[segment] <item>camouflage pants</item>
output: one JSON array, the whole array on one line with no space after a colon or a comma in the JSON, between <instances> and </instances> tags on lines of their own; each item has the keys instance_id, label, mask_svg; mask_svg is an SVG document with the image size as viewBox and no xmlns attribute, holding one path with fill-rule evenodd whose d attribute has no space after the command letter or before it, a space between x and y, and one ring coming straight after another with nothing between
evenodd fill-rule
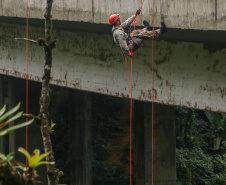
<instances>
[{"instance_id":1,"label":"camouflage pants","mask_svg":"<svg viewBox=\"0 0 226 185\"><path fill-rule=\"evenodd\" d=\"M146 38L144 37L142 38L143 35L144 36L149 35L147 36L152 36L153 31L148 31L147 28L142 28L144 29L138 29L134 31L134 36L141 36L141 37L141 38L137 37L134 37L133 40L138 46L140 46L144 40ZM155 37L156 37L160 36L161 32L160 33L160 29L158 29L154 30L154 31L156 35ZM132 37L132 34L131 35Z\"/></svg>"}]
</instances>

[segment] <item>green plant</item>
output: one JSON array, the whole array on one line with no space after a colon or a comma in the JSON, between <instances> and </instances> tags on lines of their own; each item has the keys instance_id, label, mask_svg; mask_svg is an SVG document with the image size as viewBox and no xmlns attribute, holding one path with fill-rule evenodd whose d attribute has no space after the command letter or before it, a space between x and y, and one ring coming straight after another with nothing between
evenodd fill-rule
<instances>
[{"instance_id":1,"label":"green plant","mask_svg":"<svg viewBox=\"0 0 226 185\"><path fill-rule=\"evenodd\" d=\"M18 124L10 127L4 130L1 130L4 127L13 121L19 118L24 113L22 112L15 113L17 114L13 116L13 114L20 108L20 102L19 104L9 111L5 113L6 109L6 105L3 106L3 107L0 111L0 136L2 136L11 132L22 127L26 126L30 124L34 121L34 119L27 121L23 123ZM2 122L10 116L12 116L12 117L7 120L8 121Z\"/></svg>"},{"instance_id":2,"label":"green plant","mask_svg":"<svg viewBox=\"0 0 226 185\"><path fill-rule=\"evenodd\" d=\"M226 171L225 169L226 163L225 159L226 155L220 156L222 155L208 156L210 155L204 153L200 148L194 148L193 150L189 150L185 148L186 149L183 149L177 150L176 154L177 160L177 180L178 184L189 185L194 185L192 184L201 185L218 185L225 184L226 182L225 175L226 177Z\"/></svg>"},{"instance_id":3,"label":"green plant","mask_svg":"<svg viewBox=\"0 0 226 185\"><path fill-rule=\"evenodd\" d=\"M226 114L222 114L214 112L205 111L205 114L208 119L213 126L215 130L214 147L215 150L218 150L220 146L221 141L225 141L226 139Z\"/></svg>"},{"instance_id":4,"label":"green plant","mask_svg":"<svg viewBox=\"0 0 226 185\"><path fill-rule=\"evenodd\" d=\"M40 151L39 149L35 149L32 155L31 155L23 148L21 147L17 150L20 152L24 154L27 158L29 163L29 167L33 169L34 169L38 166L44 164L55 164L55 162L42 161L40 161L44 158L49 155L49 152L40 155Z\"/></svg>"},{"instance_id":5,"label":"green plant","mask_svg":"<svg viewBox=\"0 0 226 185\"><path fill-rule=\"evenodd\" d=\"M8 162L10 162L13 158L13 156L11 155L15 154L13 152L7 155L1 154L0 152L0 159L4 160Z\"/></svg>"}]
</instances>

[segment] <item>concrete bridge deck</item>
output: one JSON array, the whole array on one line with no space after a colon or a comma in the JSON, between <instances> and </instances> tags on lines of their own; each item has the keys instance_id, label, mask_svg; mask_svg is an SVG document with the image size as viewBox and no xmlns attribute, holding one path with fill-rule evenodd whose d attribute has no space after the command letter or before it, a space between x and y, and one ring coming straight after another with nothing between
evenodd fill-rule
<instances>
[{"instance_id":1,"label":"concrete bridge deck","mask_svg":"<svg viewBox=\"0 0 226 185\"><path fill-rule=\"evenodd\" d=\"M194 0L190 1L184 0L162 0L155 3L155 22L158 27L161 20L165 21L170 31L161 38L155 41L155 67L154 85L155 91L154 100L158 103L222 112L226 112L226 63L225 59L226 51L223 39L226 35L225 12L224 8L226 4L224 0ZM130 62L127 68L121 50L112 46L111 28L108 22L109 14L117 12L121 14L122 19L125 19L136 11L140 6L142 0L118 0L113 3L109 0L85 0L81 1L69 0L65 1L54 1L53 8L53 15L54 23L53 38L58 38L58 46L53 57L52 84L60 85L66 87L121 97L130 97ZM25 37L25 26L17 23L24 23L26 0L1 0L0 11L0 54L0 73L25 79L25 42L15 42L14 37ZM151 71L151 41L147 40L135 54L133 65L133 98L144 101L151 101L152 76ZM44 36L44 30L43 17L45 5L45 1L34 0L29 3L29 38L34 39ZM41 81L44 57L42 48L29 44L29 80ZM143 19L152 20L152 0L145 0L139 20L141 23Z\"/></svg>"},{"instance_id":2,"label":"concrete bridge deck","mask_svg":"<svg viewBox=\"0 0 226 185\"><path fill-rule=\"evenodd\" d=\"M155 25L160 27L160 21L165 21L170 28L190 29L207 30L226 30L225 20L226 18L226 8L225 10L226 2L223 0L159 0L155 2ZM68 0L63 0L59 1L54 1L53 6L53 19L57 20L96 23L108 24L108 18L111 13L119 13L122 19L125 19L135 13L136 10L140 7L143 0ZM0 7L0 16L13 17L26 17L26 0L1 0ZM34 0L29 1L29 18L35 18L42 19L46 1ZM137 18L141 22L146 19L151 22L152 20L153 4L153 0L145 0L143 5L141 15Z\"/></svg>"}]
</instances>

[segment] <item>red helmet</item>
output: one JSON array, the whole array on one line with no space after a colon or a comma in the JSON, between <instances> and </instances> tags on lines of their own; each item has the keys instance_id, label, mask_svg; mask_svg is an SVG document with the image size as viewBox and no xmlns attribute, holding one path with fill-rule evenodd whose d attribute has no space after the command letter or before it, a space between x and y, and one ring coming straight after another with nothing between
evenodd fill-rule
<instances>
[{"instance_id":1,"label":"red helmet","mask_svg":"<svg viewBox=\"0 0 226 185\"><path fill-rule=\"evenodd\" d=\"M109 18L110 25L111 24L113 24L121 17L117 14L112 14Z\"/></svg>"}]
</instances>

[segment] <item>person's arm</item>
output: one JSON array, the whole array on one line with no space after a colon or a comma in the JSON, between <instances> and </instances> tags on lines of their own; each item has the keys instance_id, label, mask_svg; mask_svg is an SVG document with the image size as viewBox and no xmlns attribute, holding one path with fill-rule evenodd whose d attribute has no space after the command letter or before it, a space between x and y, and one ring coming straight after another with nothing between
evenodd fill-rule
<instances>
[{"instance_id":1,"label":"person's arm","mask_svg":"<svg viewBox=\"0 0 226 185\"><path fill-rule=\"evenodd\" d=\"M120 25L120 27L122 27L124 29L128 27L140 13L141 11L139 8L134 15L133 15Z\"/></svg>"},{"instance_id":2,"label":"person's arm","mask_svg":"<svg viewBox=\"0 0 226 185\"><path fill-rule=\"evenodd\" d=\"M136 17L135 13L134 15L133 15L120 25L120 27L122 27L124 29L128 27L129 25L130 27L130 25L134 20Z\"/></svg>"},{"instance_id":3,"label":"person's arm","mask_svg":"<svg viewBox=\"0 0 226 185\"><path fill-rule=\"evenodd\" d=\"M128 47L125 37L123 36L125 35L120 35L122 34L118 35L118 38L119 44L121 48L124 52L125 54L131 57L133 57L133 53L131 52L130 51L129 45Z\"/></svg>"}]
</instances>

